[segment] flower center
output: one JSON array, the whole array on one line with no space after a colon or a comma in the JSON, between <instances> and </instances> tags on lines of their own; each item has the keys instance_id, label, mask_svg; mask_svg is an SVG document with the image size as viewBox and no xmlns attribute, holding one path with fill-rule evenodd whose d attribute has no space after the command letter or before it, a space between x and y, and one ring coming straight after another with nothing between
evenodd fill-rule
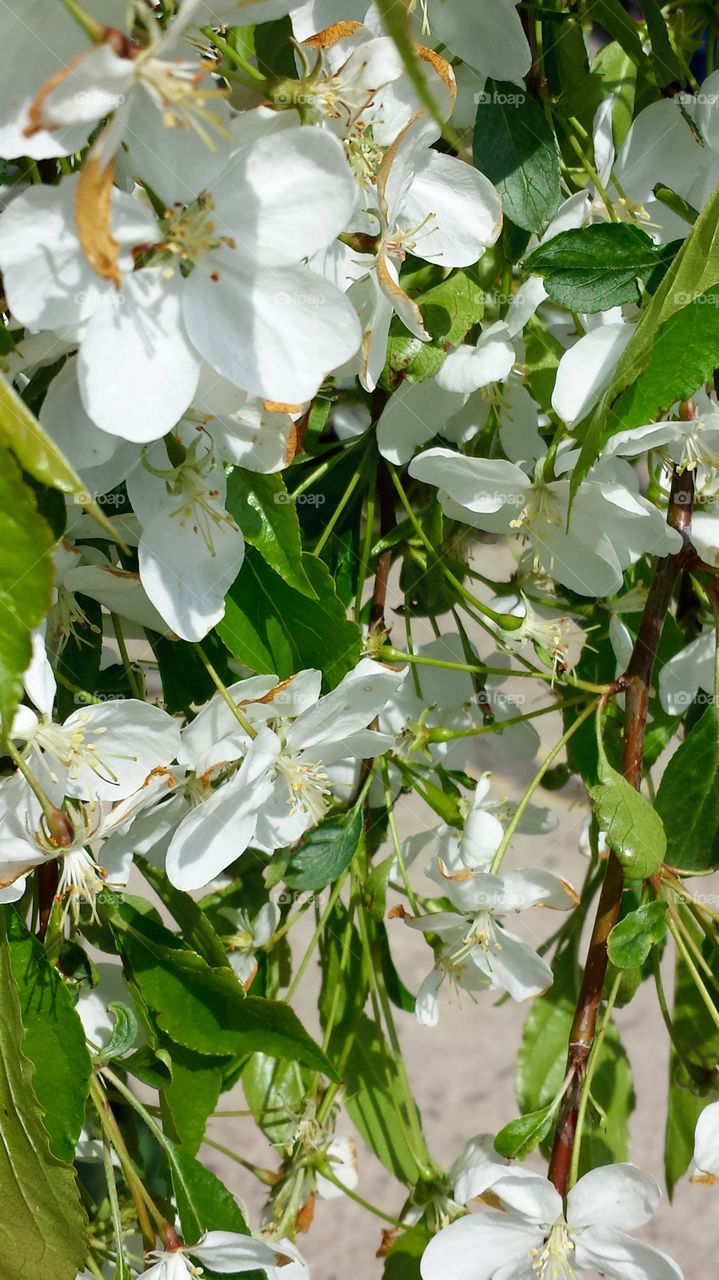
<instances>
[{"instance_id":1,"label":"flower center","mask_svg":"<svg viewBox=\"0 0 719 1280\"><path fill-rule=\"evenodd\" d=\"M202 68L191 62L166 62L161 59L141 54L136 63L139 78L161 113L164 126L170 128L192 128L211 151L217 150L216 137L227 138L227 130L220 115L212 111L207 104L227 97L227 90L212 86Z\"/></svg>"},{"instance_id":2,"label":"flower center","mask_svg":"<svg viewBox=\"0 0 719 1280\"><path fill-rule=\"evenodd\" d=\"M510 527L528 532L532 527L539 526L540 529L548 524L561 527L563 523L562 509L555 494L540 480L535 482L529 492L526 504L517 517L510 521Z\"/></svg>"},{"instance_id":3,"label":"flower center","mask_svg":"<svg viewBox=\"0 0 719 1280\"><path fill-rule=\"evenodd\" d=\"M325 815L331 794L328 776L320 762L305 762L292 755L281 755L277 762L277 767L287 783L290 795L290 813L304 812L317 824Z\"/></svg>"},{"instance_id":4,"label":"flower center","mask_svg":"<svg viewBox=\"0 0 719 1280\"><path fill-rule=\"evenodd\" d=\"M157 252L170 255L187 268L195 264L200 257L224 246L233 249L237 247L234 237L220 234L214 215L214 201L209 194L203 193L195 202L182 211L168 210L162 225L162 237L156 248Z\"/></svg>"},{"instance_id":5,"label":"flower center","mask_svg":"<svg viewBox=\"0 0 719 1280\"><path fill-rule=\"evenodd\" d=\"M553 1224L542 1249L529 1250L532 1261L532 1270L537 1274L538 1280L570 1280L578 1274L570 1259L575 1247L566 1223L563 1217Z\"/></svg>"},{"instance_id":6,"label":"flower center","mask_svg":"<svg viewBox=\"0 0 719 1280\"><path fill-rule=\"evenodd\" d=\"M435 212L429 212L421 222L412 227L395 226L393 230L385 235L383 242L385 250L390 256L400 261L404 261L407 252L413 253L416 248L416 239L419 233L430 223L437 218Z\"/></svg>"},{"instance_id":7,"label":"flower center","mask_svg":"<svg viewBox=\"0 0 719 1280\"><path fill-rule=\"evenodd\" d=\"M69 780L76 781L82 768L88 768L99 780L116 784L120 779L108 761L136 761L136 756L119 754L111 751L101 755L96 742L91 740L101 738L107 731L106 726L87 727L88 712L81 712L72 730L49 722L40 722L33 736L34 743L66 770ZM49 770L53 782L59 782L58 776Z\"/></svg>"},{"instance_id":8,"label":"flower center","mask_svg":"<svg viewBox=\"0 0 719 1280\"><path fill-rule=\"evenodd\" d=\"M105 886L106 872L96 864L89 852L83 848L75 848L67 851L62 857L58 890L60 899L66 895L70 897L69 908L74 918L77 919L79 907L83 902L87 902L91 909L93 920L97 923L96 906L96 898Z\"/></svg>"}]
</instances>

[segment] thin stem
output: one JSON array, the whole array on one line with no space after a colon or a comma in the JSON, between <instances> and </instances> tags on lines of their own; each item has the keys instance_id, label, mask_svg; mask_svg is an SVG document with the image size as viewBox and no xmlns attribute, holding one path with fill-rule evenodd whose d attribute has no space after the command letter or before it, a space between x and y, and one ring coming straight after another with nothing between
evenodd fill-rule
<instances>
[{"instance_id":1,"label":"thin stem","mask_svg":"<svg viewBox=\"0 0 719 1280\"><path fill-rule=\"evenodd\" d=\"M334 906L339 896L348 874L346 871L335 884L325 909L320 917L307 949L287 991L284 1000L289 1003L294 995L302 979Z\"/></svg>"},{"instance_id":2,"label":"thin stem","mask_svg":"<svg viewBox=\"0 0 719 1280\"><path fill-rule=\"evenodd\" d=\"M571 738L596 710L600 700L594 700L581 713L550 751L524 793L505 830L504 835L491 864L491 872L497 874L514 835L535 791L559 754Z\"/></svg>"},{"instance_id":3,"label":"thin stem","mask_svg":"<svg viewBox=\"0 0 719 1280\"><path fill-rule=\"evenodd\" d=\"M573 698L502 720L495 720L490 723L468 729L453 730L440 727L428 730L427 739L428 743L446 742L464 738L474 737L490 733L499 733L504 729L513 725L526 722L550 713L560 712L564 709L586 702L586 698L580 695Z\"/></svg>"},{"instance_id":4,"label":"thin stem","mask_svg":"<svg viewBox=\"0 0 719 1280\"><path fill-rule=\"evenodd\" d=\"M371 456L369 447L354 472L330 518L324 528L313 550L314 555L319 556L333 532L341 516L351 499L356 489L363 478L365 470Z\"/></svg>"},{"instance_id":5,"label":"thin stem","mask_svg":"<svg viewBox=\"0 0 719 1280\"><path fill-rule=\"evenodd\" d=\"M624 881L623 869L614 853L610 851L588 951L585 969L569 1038L567 1065L572 1077L570 1087L558 1118L548 1176L562 1196L567 1195L584 1077L595 1034L597 1017L608 964L607 940L619 917ZM657 563L624 682L626 693L622 773L638 791L641 785L651 677L661 633L675 583L683 565L687 550L693 502L693 477L687 470L681 476L674 470L666 523L682 534L683 548L675 556L661 558Z\"/></svg>"},{"instance_id":6,"label":"thin stem","mask_svg":"<svg viewBox=\"0 0 719 1280\"><path fill-rule=\"evenodd\" d=\"M220 695L245 733L252 739L256 737L257 731L242 710L235 702L221 678L199 644L195 643L194 648Z\"/></svg>"},{"instance_id":7,"label":"thin stem","mask_svg":"<svg viewBox=\"0 0 719 1280\"><path fill-rule=\"evenodd\" d=\"M681 935L681 931L669 914L667 920L670 932L686 966L690 973L701 998L715 1026L719 1029L719 1012L712 997L708 991Z\"/></svg>"},{"instance_id":8,"label":"thin stem","mask_svg":"<svg viewBox=\"0 0 719 1280\"><path fill-rule=\"evenodd\" d=\"M103 1132L116 1151L133 1199L137 1218L147 1250L155 1248L156 1234L150 1220L144 1198L140 1191L140 1178L135 1170L122 1134L113 1113L106 1095L97 1077L92 1076L90 1082L90 1094L96 1109Z\"/></svg>"},{"instance_id":9,"label":"thin stem","mask_svg":"<svg viewBox=\"0 0 719 1280\"><path fill-rule=\"evenodd\" d=\"M241 1156L235 1151L227 1147L206 1135L203 1139L204 1144L216 1150L240 1165L255 1176L261 1182L265 1185L271 1187L275 1186L279 1179L277 1174L270 1170L258 1166ZM229 1112L224 1114L241 1114Z\"/></svg>"},{"instance_id":10,"label":"thin stem","mask_svg":"<svg viewBox=\"0 0 719 1280\"><path fill-rule=\"evenodd\" d=\"M144 701L144 691L131 662L124 637L120 618L113 612L110 616L122 664L133 696L139 700Z\"/></svg>"},{"instance_id":11,"label":"thin stem","mask_svg":"<svg viewBox=\"0 0 719 1280\"><path fill-rule=\"evenodd\" d=\"M122 1222L120 1208L111 1155L111 1145L107 1136L103 1130L103 1163L115 1239L118 1265L121 1265L124 1255Z\"/></svg>"},{"instance_id":12,"label":"thin stem","mask_svg":"<svg viewBox=\"0 0 719 1280\"><path fill-rule=\"evenodd\" d=\"M405 860L394 812L394 805L391 793L388 763L386 757L381 757L381 767L385 805L388 818L388 825L395 855L406 894L409 902L415 915L419 914L416 899L409 879Z\"/></svg>"},{"instance_id":13,"label":"thin stem","mask_svg":"<svg viewBox=\"0 0 719 1280\"><path fill-rule=\"evenodd\" d=\"M339 1188L342 1192L361 1207L375 1216L397 1228L404 1229L406 1225L399 1219L387 1214L382 1210L365 1199L349 1188L338 1178L330 1168L329 1163L324 1163L320 1170L322 1176Z\"/></svg>"},{"instance_id":14,"label":"thin stem","mask_svg":"<svg viewBox=\"0 0 719 1280\"><path fill-rule=\"evenodd\" d=\"M258 89L268 83L261 72L240 53L234 48L210 26L205 26L200 29L206 37L224 56L249 77L251 81L255 82Z\"/></svg>"},{"instance_id":15,"label":"thin stem","mask_svg":"<svg viewBox=\"0 0 719 1280\"><path fill-rule=\"evenodd\" d=\"M477 599L447 567L431 542L425 534L416 516L394 467L388 463L387 469L408 518L417 535L426 549L433 558L437 566L461 597L487 618L506 631L514 631L520 628L524 620L512 614L501 614Z\"/></svg>"},{"instance_id":16,"label":"thin stem","mask_svg":"<svg viewBox=\"0 0 719 1280\"><path fill-rule=\"evenodd\" d=\"M562 674L534 669L526 670L518 670L481 664L463 663L427 657L423 655L404 652L390 645L383 645L378 656L386 661L415 664L482 675L497 675L509 678L513 677L544 680L550 683L565 683L589 693L604 694L611 690L611 685L600 685L582 680L568 673Z\"/></svg>"}]
</instances>

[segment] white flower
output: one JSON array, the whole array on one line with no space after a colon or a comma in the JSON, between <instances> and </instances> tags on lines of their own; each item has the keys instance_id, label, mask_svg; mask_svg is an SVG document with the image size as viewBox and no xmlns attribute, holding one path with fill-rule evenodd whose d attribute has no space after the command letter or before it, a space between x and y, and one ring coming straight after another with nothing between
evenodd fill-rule
<instances>
[{"instance_id":1,"label":"white flower","mask_svg":"<svg viewBox=\"0 0 719 1280\"><path fill-rule=\"evenodd\" d=\"M391 314L396 313L411 333L423 340L429 339L418 305L402 290L398 272L407 252L441 266L466 266L477 261L500 234L502 222L501 197L486 177L464 162L433 150L431 145L438 135L436 124L423 112L418 112L385 154L377 178L378 209L374 214L380 231L376 259L360 258L361 267L370 268L370 276L355 287L363 330L361 382L368 389L373 390L384 364Z\"/></svg>"},{"instance_id":2,"label":"white flower","mask_svg":"<svg viewBox=\"0 0 719 1280\"><path fill-rule=\"evenodd\" d=\"M24 135L30 142L37 133L44 147L52 137L60 138L54 154L66 154L65 136L75 136L82 125L86 134L107 116L112 117L96 139L84 164L105 169L124 143L123 168L134 177L146 181L157 196L168 204L191 199L211 182L223 165L229 142L229 108L223 100L226 92L212 79L208 65L178 55L179 40L198 9L198 0L184 0L179 14L164 32L152 22L152 15L147 13L150 39L142 49L116 30L105 43L87 47L77 26L78 54L39 86L27 112ZM60 15L53 11L50 19L56 23Z\"/></svg>"},{"instance_id":3,"label":"white flower","mask_svg":"<svg viewBox=\"0 0 719 1280\"><path fill-rule=\"evenodd\" d=\"M342 1185L350 1190L354 1190L358 1184L357 1149L353 1140L342 1136L335 1136L325 1148L324 1155L335 1177ZM317 1173L316 1183L318 1195L323 1199L336 1199L343 1195L342 1189L321 1173Z\"/></svg>"},{"instance_id":4,"label":"white flower","mask_svg":"<svg viewBox=\"0 0 719 1280\"><path fill-rule=\"evenodd\" d=\"M85 707L73 712L61 726L44 716L39 717L27 707L19 707L10 735L20 745L23 753L50 796L61 801L63 797L81 800L124 800L139 790L156 770L165 769L176 757L181 746L178 723L160 708L133 698Z\"/></svg>"},{"instance_id":5,"label":"white flower","mask_svg":"<svg viewBox=\"0 0 719 1280\"><path fill-rule=\"evenodd\" d=\"M435 41L444 43L453 53L485 76L522 85L524 77L531 67L531 54L521 20L516 10L518 0L453 0L449 3L438 0L418 0L414 7L421 12L424 32L431 35Z\"/></svg>"},{"instance_id":6,"label":"white flower","mask_svg":"<svg viewBox=\"0 0 719 1280\"><path fill-rule=\"evenodd\" d=\"M237 722L230 726L231 712L213 700L185 733L181 760L195 759L203 774L198 781L207 795L181 822L170 843L167 858L167 875L178 888L193 889L209 883L251 844L267 852L293 844L325 815L333 796L329 766L382 754L394 740L367 728L405 676L364 657L333 691L320 698L321 672L308 669L280 685L274 677L256 679L270 682L264 693L254 690L257 701L246 701L250 681L232 687L230 695L242 701L243 712L258 729L252 742ZM212 791L210 781L221 762L229 763L243 757L240 769ZM219 727L224 736L219 741L213 736Z\"/></svg>"},{"instance_id":7,"label":"white flower","mask_svg":"<svg viewBox=\"0 0 719 1280\"><path fill-rule=\"evenodd\" d=\"M127 491L142 528L139 546L139 575L147 595L170 628L184 640L200 641L224 615L225 597L240 570L244 557L244 535L225 508L226 477L223 465L216 459L210 436L197 435L190 427L176 433L176 447L186 455L175 467L170 463L165 444L159 442L146 451L141 465L133 470L127 481ZM185 452L183 437L190 442Z\"/></svg>"},{"instance_id":8,"label":"white flower","mask_svg":"<svg viewBox=\"0 0 719 1280\"><path fill-rule=\"evenodd\" d=\"M121 289L96 275L85 259L74 224L75 177L66 178L58 188L36 187L18 197L0 219L0 260L10 304L17 319L31 329L51 328L79 335L78 377L83 404L90 418L105 431L143 443L160 437L173 427L191 403L198 385L201 355L221 375L246 392L277 403L298 404L312 397L325 374L347 360L359 346L360 330L350 304L329 283L301 263L329 243L348 223L357 192L339 141L324 129L296 128L265 135L239 151L207 195L159 224L138 201L117 191L114 196L112 230L122 248L119 262ZM149 264L134 271L133 247L148 256Z\"/></svg>"},{"instance_id":9,"label":"white flower","mask_svg":"<svg viewBox=\"0 0 719 1280\"><path fill-rule=\"evenodd\" d=\"M241 1273L261 1268L269 1280L309 1280L309 1269L294 1245L286 1239L275 1243L227 1231L209 1231L194 1245L183 1246L175 1250L150 1253L148 1257L156 1259L148 1269L142 1272L140 1280L182 1280L201 1276L204 1268L219 1273Z\"/></svg>"},{"instance_id":10,"label":"white flower","mask_svg":"<svg viewBox=\"0 0 719 1280\"><path fill-rule=\"evenodd\" d=\"M675 468L680 472L693 471L697 491L704 493L711 492L715 489L719 475L719 408L715 400L701 390L695 396L697 415L689 420L678 418L666 419L618 433L611 438L604 450L604 456L637 457L651 450L659 450L668 468Z\"/></svg>"},{"instance_id":11,"label":"white flower","mask_svg":"<svg viewBox=\"0 0 719 1280\"><path fill-rule=\"evenodd\" d=\"M716 646L716 633L713 625L704 629L702 633L660 667L658 679L659 695L662 706L670 715L682 715L702 690L709 696L714 688L714 670Z\"/></svg>"},{"instance_id":12,"label":"white flower","mask_svg":"<svg viewBox=\"0 0 719 1280\"><path fill-rule=\"evenodd\" d=\"M570 479L543 480L541 462L536 465L534 481L516 464L496 459L470 458L447 449L433 448L414 458L409 469L412 476L438 487L440 504L449 516L485 530L508 534L518 531L530 541L535 562L559 582L581 595L600 596L612 594L621 587L623 571L645 552L668 556L681 548L681 535L667 526L660 512L636 492L637 480L630 467L620 468L618 460L601 460L582 483L576 495L569 531L567 527Z\"/></svg>"},{"instance_id":13,"label":"white flower","mask_svg":"<svg viewBox=\"0 0 719 1280\"><path fill-rule=\"evenodd\" d=\"M492 1136L488 1134L481 1134L467 1142L449 1170L449 1178L453 1188L454 1199L458 1205L466 1205L479 1196L499 1177L507 1172L509 1162L496 1152Z\"/></svg>"},{"instance_id":14,"label":"white flower","mask_svg":"<svg viewBox=\"0 0 719 1280\"><path fill-rule=\"evenodd\" d=\"M245 989L249 988L257 972L257 962L255 958L255 952L265 946L273 935L280 920L280 910L275 902L267 902L260 909L253 922L245 911L239 910L233 913L233 921L234 931L228 940L230 964Z\"/></svg>"},{"instance_id":15,"label":"white flower","mask_svg":"<svg viewBox=\"0 0 719 1280\"><path fill-rule=\"evenodd\" d=\"M458 985L464 986L465 965L471 961L491 989L507 991L513 999L521 1001L540 994L552 983L552 970L528 944L507 931L500 920L504 915L537 906L551 907L562 910L570 909L579 900L570 886L552 874L538 869L516 870L498 876L486 871L450 870L437 858L430 873L454 907L454 911L441 911L417 917L405 917L407 925L424 932L437 934L443 941L441 970L450 973L459 970Z\"/></svg>"},{"instance_id":16,"label":"white flower","mask_svg":"<svg viewBox=\"0 0 719 1280\"><path fill-rule=\"evenodd\" d=\"M714 1102L705 1107L700 1114L696 1125L693 1157L690 1176L692 1182L703 1183L711 1185L719 1182L719 1102Z\"/></svg>"},{"instance_id":17,"label":"white flower","mask_svg":"<svg viewBox=\"0 0 719 1280\"><path fill-rule=\"evenodd\" d=\"M552 397L552 408L568 424L581 421L595 405L609 385L616 367L634 332L634 326L622 320L615 320L594 326L568 349L560 359Z\"/></svg>"},{"instance_id":18,"label":"white flower","mask_svg":"<svg viewBox=\"0 0 719 1280\"><path fill-rule=\"evenodd\" d=\"M559 1280L596 1272L622 1280L681 1280L681 1271L667 1255L629 1236L627 1231L649 1222L662 1195L654 1179L630 1164L617 1164L594 1169L581 1178L568 1194L565 1211L561 1196L545 1177L520 1168L504 1174L489 1185L504 1212L482 1207L446 1227L431 1240L421 1259L420 1270L424 1280L518 1280Z\"/></svg>"}]
</instances>

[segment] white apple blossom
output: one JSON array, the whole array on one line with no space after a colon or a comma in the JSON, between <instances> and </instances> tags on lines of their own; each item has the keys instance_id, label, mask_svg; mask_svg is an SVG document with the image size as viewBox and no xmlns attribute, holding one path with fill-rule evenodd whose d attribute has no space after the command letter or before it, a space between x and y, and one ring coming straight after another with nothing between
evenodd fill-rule
<instances>
[{"instance_id":1,"label":"white apple blossom","mask_svg":"<svg viewBox=\"0 0 719 1280\"><path fill-rule=\"evenodd\" d=\"M516 464L496 459L470 458L450 450L435 448L416 456L410 464L410 474L438 488L440 502L447 515L478 528L509 535L516 532L529 540L533 560L561 583L581 595L603 596L620 589L624 569L647 550L656 555L669 555L681 548L681 535L667 526L657 508L637 493L638 482L631 468L617 459L600 460L580 486L575 498L569 531L567 525L570 491L570 479L543 479L542 462L536 464L534 481Z\"/></svg>"},{"instance_id":2,"label":"white apple blossom","mask_svg":"<svg viewBox=\"0 0 719 1280\"><path fill-rule=\"evenodd\" d=\"M364 657L331 693L320 696L321 672L307 670L281 685L271 676L266 693L253 689L257 701L247 701L249 681L231 687L230 696L241 701L244 715L257 732L253 740L238 722L230 726L231 711L216 698L187 730L180 759L195 756L205 797L181 821L168 847L166 872L177 888L192 889L209 883L251 844L268 852L294 843L324 816L333 793L329 766L382 754L394 742L392 737L367 728L405 678L405 672L392 670ZM219 766L243 758L239 770L213 790L209 781ZM226 736L218 741L215 735L222 724Z\"/></svg>"},{"instance_id":3,"label":"white apple blossom","mask_svg":"<svg viewBox=\"0 0 719 1280\"><path fill-rule=\"evenodd\" d=\"M405 916L406 923L421 932L436 934L442 941L435 968L423 984L417 999L417 1019L428 1025L435 1025L438 1017L436 995L445 976L460 987L475 991L483 985L490 989L506 991L513 999L521 1001L536 996L549 987L552 981L552 970L529 944L507 931L500 919L505 915L540 905L568 911L579 899L565 881L540 869L514 870L501 875L489 872L446 867L438 857L430 870L431 878L440 885L455 910L433 912L417 917ZM478 983L472 971L473 966L481 978Z\"/></svg>"},{"instance_id":4,"label":"white apple blossom","mask_svg":"<svg viewBox=\"0 0 719 1280\"><path fill-rule=\"evenodd\" d=\"M280 910L276 903L271 901L263 904L253 921L246 911L240 910L233 912L233 932L226 941L229 948L229 957L231 966L245 989L250 987L258 968L255 953L269 942L280 921Z\"/></svg>"},{"instance_id":5,"label":"white apple blossom","mask_svg":"<svg viewBox=\"0 0 719 1280\"><path fill-rule=\"evenodd\" d=\"M124 800L140 789L156 770L166 769L177 756L180 746L179 728L175 719L156 706L132 698L83 707L74 712L60 726L44 715L37 715L27 707L19 708L9 735L16 742L48 794L59 801L66 797L77 800Z\"/></svg>"},{"instance_id":6,"label":"white apple blossom","mask_svg":"<svg viewBox=\"0 0 719 1280\"><path fill-rule=\"evenodd\" d=\"M246 392L283 404L300 403L314 395L324 375L348 359L359 345L359 327L348 301L301 261L330 243L348 224L357 192L339 141L326 131L308 128L269 133L233 157L208 194L159 223L137 199L115 192L112 230L123 250L118 263L122 278L121 289L96 275L84 257L74 222L75 177L64 179L59 188L35 187L17 198L0 218L0 262L11 307L18 320L32 329L51 328L80 338L78 373L82 401L89 417L106 431L143 443L160 437L173 427L192 401L198 386L202 356L218 373ZM133 249L150 263L135 271ZM231 340L226 321L232 315Z\"/></svg>"},{"instance_id":7,"label":"white apple blossom","mask_svg":"<svg viewBox=\"0 0 719 1280\"><path fill-rule=\"evenodd\" d=\"M696 1122L693 1157L690 1172L691 1181L711 1185L719 1183L719 1103L715 1102L705 1106Z\"/></svg>"},{"instance_id":8,"label":"white apple blossom","mask_svg":"<svg viewBox=\"0 0 719 1280\"><path fill-rule=\"evenodd\" d=\"M379 239L375 259L361 254L354 277L360 282L355 288L363 328L361 381L369 390L375 386L384 363L388 332L392 316L395 312L412 334L423 340L430 339L419 308L399 284L399 270L407 251L437 265L462 267L475 262L500 235L502 220L500 195L486 177L464 162L431 149L439 133L436 125L426 112L419 112L405 127L384 155L377 177L378 207L372 215Z\"/></svg>"},{"instance_id":9,"label":"white apple blossom","mask_svg":"<svg viewBox=\"0 0 719 1280\"><path fill-rule=\"evenodd\" d=\"M150 1253L148 1257L153 1260L152 1265L141 1273L140 1280L184 1280L201 1275L203 1267L218 1273L241 1273L262 1268L269 1280L299 1280L303 1277L309 1280L309 1270L296 1247L289 1240L281 1240L275 1243L227 1231L208 1231L196 1245L182 1246L174 1250Z\"/></svg>"},{"instance_id":10,"label":"white apple blossom","mask_svg":"<svg viewBox=\"0 0 719 1280\"><path fill-rule=\"evenodd\" d=\"M423 1280L493 1280L500 1276L513 1280L536 1275L539 1280L552 1280L599 1272L621 1280L681 1280L681 1270L666 1254L629 1236L627 1232L650 1221L662 1195L654 1179L629 1163L598 1167L583 1176L567 1195L566 1207L553 1185L541 1175L519 1168L503 1174L488 1186L503 1210L482 1207L442 1229L429 1243L419 1266Z\"/></svg>"}]
</instances>

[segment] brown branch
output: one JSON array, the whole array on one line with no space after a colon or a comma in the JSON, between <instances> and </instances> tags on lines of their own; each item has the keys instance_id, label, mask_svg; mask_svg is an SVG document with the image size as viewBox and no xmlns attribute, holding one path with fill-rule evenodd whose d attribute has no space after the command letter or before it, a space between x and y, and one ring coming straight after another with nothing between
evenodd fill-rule
<instances>
[{"instance_id":1,"label":"brown branch","mask_svg":"<svg viewBox=\"0 0 719 1280\"><path fill-rule=\"evenodd\" d=\"M587 956L584 974L569 1039L567 1066L569 1085L559 1113L548 1176L562 1196L567 1195L580 1104L608 963L607 940L619 916L624 883L622 867L614 854L610 852ZM693 475L686 471L681 475L674 472L667 521L684 537L684 547L676 554L658 561L627 672L621 683L626 693L622 773L637 790L641 786L650 683L660 637L674 587L691 547L688 541L694 492Z\"/></svg>"}]
</instances>

